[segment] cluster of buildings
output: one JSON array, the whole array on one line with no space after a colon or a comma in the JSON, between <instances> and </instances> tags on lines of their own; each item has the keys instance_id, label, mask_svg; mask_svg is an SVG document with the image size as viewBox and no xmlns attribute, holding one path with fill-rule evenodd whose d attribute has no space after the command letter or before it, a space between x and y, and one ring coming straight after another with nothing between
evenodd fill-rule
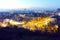
<instances>
[{"instance_id":1,"label":"cluster of buildings","mask_svg":"<svg viewBox=\"0 0 60 40\"><path fill-rule=\"evenodd\" d=\"M27 9L21 11L20 9L20 11L16 11L4 12L0 12L0 27L5 27L9 26L14 27L14 26L26 28L30 30L36 30L37 27L38 29L42 31L47 30L49 31L47 32L51 32L53 29L54 33L57 29L58 30L60 22L58 19L60 19L60 9L53 11L49 11L35 10L25 10ZM40 28L41 29L39 29L39 28Z\"/></svg>"}]
</instances>

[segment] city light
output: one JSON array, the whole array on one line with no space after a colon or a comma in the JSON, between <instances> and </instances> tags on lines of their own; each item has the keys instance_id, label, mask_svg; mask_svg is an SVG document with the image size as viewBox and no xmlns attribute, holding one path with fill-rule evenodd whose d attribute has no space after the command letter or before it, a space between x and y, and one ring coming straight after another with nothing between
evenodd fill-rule
<instances>
[{"instance_id":1,"label":"city light","mask_svg":"<svg viewBox=\"0 0 60 40\"><path fill-rule=\"evenodd\" d=\"M12 19L4 19L4 20L1 24L0 22L1 25L0 26L3 27L8 27L9 25L13 27L16 26L19 28L21 28L21 27L25 29L27 29L31 31L40 30L41 32L45 32L47 29L47 32L53 32L51 31L56 32L58 29L58 25L51 25L51 22L56 21L54 19L49 17L49 16L45 17L37 17L33 18L27 22L26 21L25 19L23 22L23 20L20 22L16 21Z\"/></svg>"}]
</instances>

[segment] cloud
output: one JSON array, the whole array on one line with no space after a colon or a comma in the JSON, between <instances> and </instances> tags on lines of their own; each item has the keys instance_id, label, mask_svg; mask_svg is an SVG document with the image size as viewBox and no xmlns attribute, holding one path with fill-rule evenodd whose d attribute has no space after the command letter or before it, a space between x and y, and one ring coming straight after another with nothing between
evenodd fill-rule
<instances>
[{"instance_id":1,"label":"cloud","mask_svg":"<svg viewBox=\"0 0 60 40\"><path fill-rule=\"evenodd\" d=\"M28 8L30 6L26 4L17 0L0 0L0 9L13 9L24 8Z\"/></svg>"}]
</instances>

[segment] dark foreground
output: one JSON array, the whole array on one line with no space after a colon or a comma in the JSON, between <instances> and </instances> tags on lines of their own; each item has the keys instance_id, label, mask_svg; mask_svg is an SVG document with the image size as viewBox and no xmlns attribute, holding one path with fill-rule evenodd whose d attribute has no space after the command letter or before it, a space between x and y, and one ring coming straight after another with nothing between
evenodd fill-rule
<instances>
[{"instance_id":1,"label":"dark foreground","mask_svg":"<svg viewBox=\"0 0 60 40\"><path fill-rule=\"evenodd\" d=\"M39 31L33 32L26 29L20 28L10 28L6 27L8 28L0 28L0 40L59 40L60 38L60 32L52 33L52 34L45 32L46 33L42 33Z\"/></svg>"}]
</instances>

